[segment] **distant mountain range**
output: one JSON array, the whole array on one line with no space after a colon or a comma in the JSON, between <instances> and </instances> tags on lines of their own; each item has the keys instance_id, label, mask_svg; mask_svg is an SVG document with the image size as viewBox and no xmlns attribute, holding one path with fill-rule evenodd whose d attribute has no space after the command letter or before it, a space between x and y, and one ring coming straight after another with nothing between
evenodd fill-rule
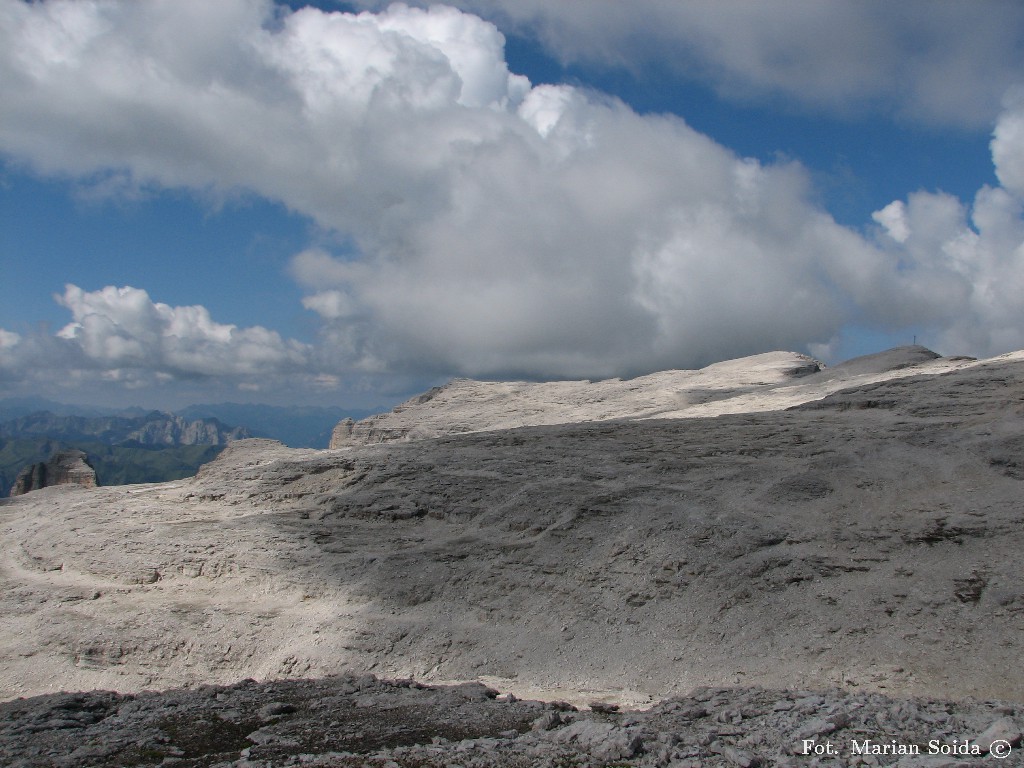
<instances>
[{"instance_id":1,"label":"distant mountain range","mask_svg":"<svg viewBox=\"0 0 1024 768\"><path fill-rule=\"evenodd\" d=\"M343 417L363 418L372 411L310 406L296 408L232 403L190 406L174 414L133 408L116 411L61 403L38 398L10 398L0 400L0 496L7 496L22 467L47 461L57 452L74 448L85 452L101 486L164 481L192 476L201 465L213 460L230 441L252 437L270 437L293 447L327 447L333 426Z\"/></svg>"},{"instance_id":2,"label":"distant mountain range","mask_svg":"<svg viewBox=\"0 0 1024 768\"><path fill-rule=\"evenodd\" d=\"M39 411L20 416L0 423L0 495L8 495L20 471L26 466L43 464L58 453L74 449L84 451L100 485L165 481L190 476L204 463L210 461L231 441L253 436L244 427L230 427L215 419L187 419L181 416L154 411L140 416L98 416L58 415L49 411Z\"/></svg>"},{"instance_id":3,"label":"distant mountain range","mask_svg":"<svg viewBox=\"0 0 1024 768\"><path fill-rule=\"evenodd\" d=\"M60 416L67 416L71 415L93 417L113 415L131 416L146 413L144 409L106 409L92 406L72 405L37 397L14 397L0 399L0 423L39 412L47 412Z\"/></svg>"},{"instance_id":4,"label":"distant mountain range","mask_svg":"<svg viewBox=\"0 0 1024 768\"><path fill-rule=\"evenodd\" d=\"M26 466L46 462L59 452L75 449L85 452L89 464L95 469L97 484L106 485L170 481L194 475L200 466L213 460L223 449L225 445L146 445L136 442L112 445L97 441L83 440L68 441L43 437L29 438L0 438L0 496L8 496L19 473Z\"/></svg>"},{"instance_id":5,"label":"distant mountain range","mask_svg":"<svg viewBox=\"0 0 1024 768\"><path fill-rule=\"evenodd\" d=\"M227 431L237 427L244 428L252 436L276 439L291 447L328 448L332 428L342 419L348 417L358 420L377 412L371 409L348 409L340 407L310 406L285 407L256 404L225 403L191 405L171 413L164 413L137 408L116 409L66 404L42 398L0 398L0 425L16 420L46 412L51 416L82 417L96 419L105 417L148 418L157 412L164 416L181 417L187 421L217 419ZM93 437L88 427L79 437ZM53 430L62 431L63 427L55 421L52 426ZM45 431L46 436L58 437L53 431ZM14 436L0 432L0 437ZM44 434L34 430L30 435Z\"/></svg>"},{"instance_id":6,"label":"distant mountain range","mask_svg":"<svg viewBox=\"0 0 1024 768\"><path fill-rule=\"evenodd\" d=\"M215 418L188 419L183 416L155 411L142 416L94 416L58 415L48 411L33 413L0 423L0 438L25 438L42 437L69 442L80 441L94 441L109 445L132 443L148 446L210 445L222 446L233 440L248 438L253 436L246 427L230 427Z\"/></svg>"}]
</instances>

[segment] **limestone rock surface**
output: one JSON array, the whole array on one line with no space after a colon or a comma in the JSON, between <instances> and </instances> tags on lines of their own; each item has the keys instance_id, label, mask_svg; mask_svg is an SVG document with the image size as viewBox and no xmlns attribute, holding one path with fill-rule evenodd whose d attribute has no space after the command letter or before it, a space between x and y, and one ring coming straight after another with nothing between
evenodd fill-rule
<instances>
[{"instance_id":1,"label":"limestone rock surface","mask_svg":"<svg viewBox=\"0 0 1024 768\"><path fill-rule=\"evenodd\" d=\"M888 378L846 379L846 387L794 408L788 385L758 392L755 412L689 418L608 420L496 430L327 451L291 449L269 440L237 440L194 478L173 483L91 489L48 488L0 504L0 603L19 631L0 631L0 693L11 696L71 687L127 690L184 683L331 674L351 667L428 681L492 679L518 695L541 691L589 702L612 690L619 701L639 703L708 685L753 684L781 688L835 685L913 695L1024 699L1020 643L1024 633L1024 513L1020 503L1024 463L1024 353L981 361L935 361L900 369ZM756 378L726 367L717 383Z\"/></svg>"},{"instance_id":2,"label":"limestone rock surface","mask_svg":"<svg viewBox=\"0 0 1024 768\"><path fill-rule=\"evenodd\" d=\"M867 738L968 743L1020 738L1024 653L1024 352L980 361L938 358L911 349L795 377L773 364L753 374L737 363L704 373L675 411L459 433L328 450L290 449L270 440L237 440L194 478L163 484L85 489L65 484L0 502L0 699L72 690L115 689L100 704L60 709L61 698L9 703L0 715L21 728L39 720L50 734L97 715L113 726L132 709L119 697L149 689L199 687L224 705L203 725L172 715L152 732L185 754L164 751L159 759L194 759L177 735L223 728L238 750L216 758L226 765L289 764L265 751L279 747L327 765L544 765L574 754L592 765L805 765L814 759L791 752L794 740ZM275 729L308 706L285 683L316 685L354 670L433 686L470 681L484 683L430 693L482 709L496 702L487 688L551 704L522 719L431 744L429 737L359 746L330 742L322 759L304 736ZM348 714L413 723L413 712L371 685L339 694ZM557 701L589 707L594 723L557 735L576 721ZM922 754L903 764L973 764L971 756ZM253 700L232 705L235 687L248 677L264 681ZM321 713L315 716L334 735L348 727L344 715ZM826 765L896 764L904 755L864 763L847 755ZM637 706L674 715L672 723L644 720Z\"/></svg>"}]
</instances>

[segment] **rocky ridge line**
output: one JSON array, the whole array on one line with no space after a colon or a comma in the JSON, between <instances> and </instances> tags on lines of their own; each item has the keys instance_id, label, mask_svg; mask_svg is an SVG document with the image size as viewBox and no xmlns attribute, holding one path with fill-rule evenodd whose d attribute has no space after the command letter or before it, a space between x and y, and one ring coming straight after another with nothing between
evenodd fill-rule
<instances>
[{"instance_id":1,"label":"rocky ridge line","mask_svg":"<svg viewBox=\"0 0 1024 768\"><path fill-rule=\"evenodd\" d=\"M412 398L387 413L374 415L357 422L346 418L334 428L330 448L419 440L449 435L532 426L600 421L663 418L698 418L724 414L771 410L817 400L851 385L879 382L900 377L948 372L974 361L967 358L943 358L922 346L908 346L851 360L830 369L809 356L790 352L772 352L713 364L699 370L670 370L626 380L616 378L602 381L498 382L457 379Z\"/></svg>"},{"instance_id":2,"label":"rocky ridge line","mask_svg":"<svg viewBox=\"0 0 1024 768\"><path fill-rule=\"evenodd\" d=\"M945 374L907 376L845 389L794 409L690 419L625 420L492 431L331 451L293 450L267 440L237 441L192 479L164 485L92 489L52 488L0 503L0 527L9 545L0 553L0 607L19 629L0 633L0 690L20 696L68 686L127 690L187 683L333 674L346 667L435 682L485 677L521 696L535 689L636 691L639 701L660 699L704 685L847 686L905 695L1019 699L1024 688L1019 662L1024 626L1020 485L1024 472L1024 354L962 366Z\"/></svg>"}]
</instances>

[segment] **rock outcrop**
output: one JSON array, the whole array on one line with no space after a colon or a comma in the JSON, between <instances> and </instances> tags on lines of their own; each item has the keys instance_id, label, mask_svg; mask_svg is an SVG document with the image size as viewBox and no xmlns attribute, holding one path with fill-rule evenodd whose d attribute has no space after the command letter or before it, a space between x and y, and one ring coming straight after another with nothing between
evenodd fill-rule
<instances>
[{"instance_id":1,"label":"rock outcrop","mask_svg":"<svg viewBox=\"0 0 1024 768\"><path fill-rule=\"evenodd\" d=\"M746 688L699 689L687 696L670 698L645 711L620 711L615 707L581 709L556 701L521 700L482 685L426 686L410 680L382 680L368 674L347 674L320 680L293 680L260 684L250 680L228 686L127 695L105 692L46 695L0 704L0 760L5 765L37 768L214 765L226 768L305 766L312 768L533 768L537 766L669 768L729 768L887 765L959 768L995 764L1018 767L1024 707L1007 703L893 698L851 691L787 691Z\"/></svg>"},{"instance_id":2,"label":"rock outcrop","mask_svg":"<svg viewBox=\"0 0 1024 768\"><path fill-rule=\"evenodd\" d=\"M20 471L10 492L11 497L22 495L34 490L57 485L76 485L88 488L97 488L96 472L88 462L88 457L83 451L71 449L58 452L48 461L27 466Z\"/></svg>"},{"instance_id":3,"label":"rock outcrop","mask_svg":"<svg viewBox=\"0 0 1024 768\"><path fill-rule=\"evenodd\" d=\"M352 418L348 417L339 422L332 431L329 443L329 448L333 449L343 447L352 443L352 435L355 423L356 423Z\"/></svg>"},{"instance_id":4,"label":"rock outcrop","mask_svg":"<svg viewBox=\"0 0 1024 768\"><path fill-rule=\"evenodd\" d=\"M661 372L629 380L526 382L494 382L458 379L414 397L387 413L375 415L354 423L349 418L339 424L332 438L331 449L356 444L372 444L421 439L452 434L562 423L652 417L678 408L690 397L717 399L751 389L776 385L820 370L820 363L804 355L785 352L774 352L713 365L699 371L679 370Z\"/></svg>"},{"instance_id":5,"label":"rock outcrop","mask_svg":"<svg viewBox=\"0 0 1024 768\"><path fill-rule=\"evenodd\" d=\"M213 418L206 418L190 420L178 415L158 413L153 413L141 424L128 432L123 441L136 441L144 445L225 445L235 440L246 439L253 435L244 427L230 427Z\"/></svg>"}]
</instances>

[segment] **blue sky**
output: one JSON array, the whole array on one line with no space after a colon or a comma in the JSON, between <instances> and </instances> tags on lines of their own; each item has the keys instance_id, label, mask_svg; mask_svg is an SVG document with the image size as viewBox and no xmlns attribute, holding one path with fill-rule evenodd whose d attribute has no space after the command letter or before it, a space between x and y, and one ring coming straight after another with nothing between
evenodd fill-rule
<instances>
[{"instance_id":1,"label":"blue sky","mask_svg":"<svg viewBox=\"0 0 1024 768\"><path fill-rule=\"evenodd\" d=\"M274 5L268 0L85 3L0 1L0 396L40 394L64 401L168 407L215 400L384 406L452 376L556 378L627 376L787 347L834 361L915 338L942 353L987 356L1024 346L1024 218L1024 12L1014 3L905 2L897 14L886 3L808 2L691 4L472 0L432 9L367 2Z\"/></svg>"}]
</instances>

